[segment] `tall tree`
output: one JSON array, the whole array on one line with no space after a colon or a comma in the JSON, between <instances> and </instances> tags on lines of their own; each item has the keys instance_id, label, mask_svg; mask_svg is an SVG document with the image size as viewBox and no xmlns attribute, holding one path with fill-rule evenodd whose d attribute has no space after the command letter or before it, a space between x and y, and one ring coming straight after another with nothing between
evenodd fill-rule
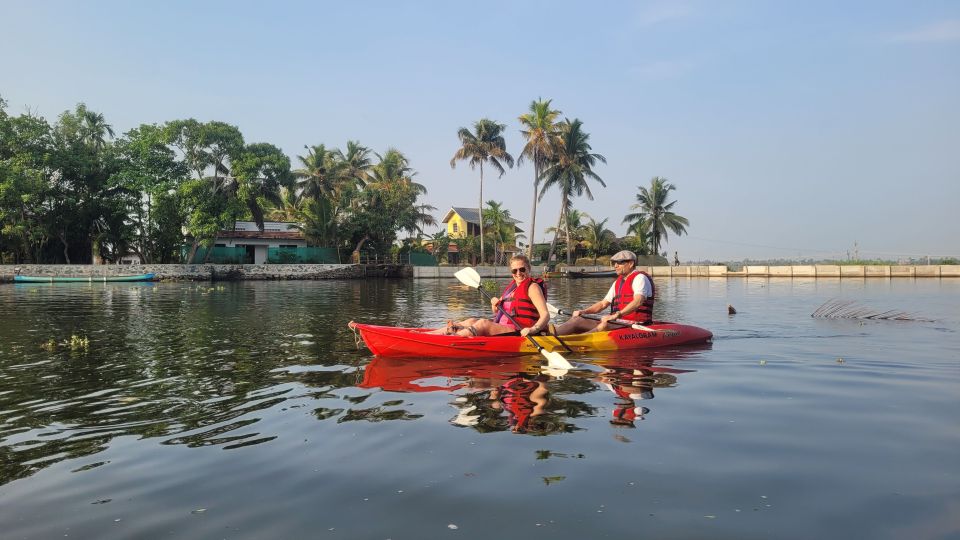
<instances>
[{"instance_id":1,"label":"tall tree","mask_svg":"<svg viewBox=\"0 0 960 540\"><path fill-rule=\"evenodd\" d=\"M550 160L549 164L543 173L543 183L539 197L542 201L543 196L551 187L556 186L561 194L561 207L557 226L558 230L565 222L565 215L571 206L572 197L585 195L592 201L593 197L586 179L593 179L605 187L605 183L593 169L598 162L606 163L606 158L600 154L591 152L592 148L588 141L590 135L582 130L582 123L578 118L571 121L566 119L560 126L560 139L562 143ZM555 233L547 259L551 259L557 240L557 234ZM572 264L572 247L568 241L567 250L567 263ZM567 236L571 235L567 230Z\"/></svg>"},{"instance_id":2,"label":"tall tree","mask_svg":"<svg viewBox=\"0 0 960 540\"><path fill-rule=\"evenodd\" d=\"M118 183L133 194L127 217L136 225L136 237L131 246L144 262L171 262L171 254L182 243L181 230L183 222L177 222L176 199L170 200L170 191L175 190L188 174L187 165L182 161L178 161L174 151L168 146L163 127L145 124L126 133L115 142L120 167L115 175ZM163 199L163 209L158 215L154 215L154 201L158 199Z\"/></svg>"},{"instance_id":3,"label":"tall tree","mask_svg":"<svg viewBox=\"0 0 960 540\"><path fill-rule=\"evenodd\" d=\"M111 125L107 124L103 114L87 109L85 105L81 103L78 107L78 113L80 114L83 124L83 139L99 151L106 145L106 137L114 138L114 131Z\"/></svg>"},{"instance_id":4,"label":"tall tree","mask_svg":"<svg viewBox=\"0 0 960 540\"><path fill-rule=\"evenodd\" d=\"M606 228L606 224L609 218L603 220L599 222L590 217L588 222L581 229L584 240L588 243L590 251L593 255L595 265L600 254L609 251L616 240L616 234Z\"/></svg>"},{"instance_id":5,"label":"tall tree","mask_svg":"<svg viewBox=\"0 0 960 540\"><path fill-rule=\"evenodd\" d=\"M354 244L355 257L359 256L360 251L368 241L381 253L386 253L397 237L397 231L404 231L421 233L423 225L433 224L436 220L428 213L433 207L417 202L420 196L426 194L426 187L413 181L416 172L412 170L407 159L400 151L391 148L382 155L376 154L380 161L372 167L370 177L365 188L361 191L356 205L346 217L342 226Z\"/></svg>"},{"instance_id":6,"label":"tall tree","mask_svg":"<svg viewBox=\"0 0 960 540\"><path fill-rule=\"evenodd\" d=\"M556 121L562 111L550 109L552 100L545 100L541 98L530 103L529 112L520 116L519 120L523 128L521 132L527 141L517 160L517 166L521 164L524 158L530 159L534 167L533 198L531 214L528 257L532 259L535 239L536 223L536 214L541 173L546 166L560 144L558 125Z\"/></svg>"},{"instance_id":7,"label":"tall tree","mask_svg":"<svg viewBox=\"0 0 960 540\"><path fill-rule=\"evenodd\" d=\"M652 177L649 189L638 185L639 192L636 196L636 203L629 208L636 211L624 216L623 223L629 224L628 232L633 232L639 235L646 235L649 239L653 253L659 255L662 241L666 239L668 229L679 236L686 232L686 227L690 225L687 218L677 215L672 210L677 201L668 202L669 192L676 188L663 177Z\"/></svg>"},{"instance_id":8,"label":"tall tree","mask_svg":"<svg viewBox=\"0 0 960 540\"><path fill-rule=\"evenodd\" d=\"M281 204L280 187L290 185L290 160L280 149L270 143L254 143L246 146L242 153L233 162L233 174L236 179L238 187L236 197L238 201L245 205L261 232L264 230L264 212L263 207L265 203Z\"/></svg>"},{"instance_id":9,"label":"tall tree","mask_svg":"<svg viewBox=\"0 0 960 540\"><path fill-rule=\"evenodd\" d=\"M502 134L507 126L485 118L474 123L474 132L462 127L456 132L462 146L456 152L450 162L451 167L455 168L457 161L467 161L472 170L479 164L480 170L480 182L478 212L478 217L483 215L483 166L486 161L499 172L501 178L505 172L504 164L512 168L515 159L507 152L505 140ZM484 236L482 216L480 221L480 244L481 262L483 262L483 242Z\"/></svg>"},{"instance_id":10,"label":"tall tree","mask_svg":"<svg viewBox=\"0 0 960 540\"><path fill-rule=\"evenodd\" d=\"M483 221L488 228L488 232L494 244L494 259L493 263L496 265L500 264L503 253L503 247L508 243L513 243L516 238L514 221L512 220L509 209L503 208L502 203L492 200L487 201L487 207L483 212Z\"/></svg>"},{"instance_id":11,"label":"tall tree","mask_svg":"<svg viewBox=\"0 0 960 540\"><path fill-rule=\"evenodd\" d=\"M564 213L564 223L559 227L551 227L546 230L545 233L563 234L565 246L573 246L571 249L575 252L579 242L583 237L582 233L584 228L583 219L589 216L585 213L574 208L570 207Z\"/></svg>"},{"instance_id":12,"label":"tall tree","mask_svg":"<svg viewBox=\"0 0 960 540\"><path fill-rule=\"evenodd\" d=\"M231 174L231 162L242 154L245 148L242 134L236 126L214 120L205 124L192 119L170 121L165 128L168 143L181 151L185 163L196 175L197 179L210 184L208 194L201 186L192 183L181 193L186 203L196 205L187 210L188 217L187 226L194 240L187 260L192 262L199 245L211 245L218 231L226 226L239 210L236 199L239 187L236 177ZM200 216L203 212L215 210L213 214ZM222 201L214 201L209 197L220 197ZM212 253L208 249L207 257ZM199 229L193 230L193 225Z\"/></svg>"}]
</instances>

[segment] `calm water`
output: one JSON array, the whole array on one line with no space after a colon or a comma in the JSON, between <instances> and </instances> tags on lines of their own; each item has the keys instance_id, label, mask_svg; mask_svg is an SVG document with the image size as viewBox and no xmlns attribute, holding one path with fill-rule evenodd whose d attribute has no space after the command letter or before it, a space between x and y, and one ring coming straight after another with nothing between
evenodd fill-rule
<instances>
[{"instance_id":1,"label":"calm water","mask_svg":"<svg viewBox=\"0 0 960 540\"><path fill-rule=\"evenodd\" d=\"M0 286L0 528L3 538L339 538L352 539L493 538L960 538L960 280L658 280L657 317L708 327L716 336L711 347L585 356L586 366L557 378L540 373L539 357L491 361L381 360L358 348L345 324L351 319L394 325L428 325L484 312L480 296L451 280ZM872 322L813 320L809 314L831 297L855 300L871 308L907 310L935 322ZM607 280L555 281L550 301L569 309L594 302L608 286ZM728 302L740 312L728 317Z\"/></svg>"}]
</instances>

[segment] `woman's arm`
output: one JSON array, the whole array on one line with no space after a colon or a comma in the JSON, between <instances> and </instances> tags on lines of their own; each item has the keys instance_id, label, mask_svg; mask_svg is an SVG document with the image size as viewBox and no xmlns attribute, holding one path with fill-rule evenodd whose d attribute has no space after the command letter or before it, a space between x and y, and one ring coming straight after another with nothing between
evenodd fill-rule
<instances>
[{"instance_id":1,"label":"woman's arm","mask_svg":"<svg viewBox=\"0 0 960 540\"><path fill-rule=\"evenodd\" d=\"M521 329L520 333L523 337L529 334L535 334L547 328L550 319L550 315L546 305L546 301L541 288L538 284L531 283L528 289L528 294L538 311L539 317L538 321L530 328Z\"/></svg>"}]
</instances>

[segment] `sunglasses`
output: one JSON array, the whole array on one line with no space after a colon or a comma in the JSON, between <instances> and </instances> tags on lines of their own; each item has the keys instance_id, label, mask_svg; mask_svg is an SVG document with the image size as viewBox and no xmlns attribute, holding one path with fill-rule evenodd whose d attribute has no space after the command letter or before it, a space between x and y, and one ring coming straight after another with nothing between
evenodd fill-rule
<instances>
[{"instance_id":1,"label":"sunglasses","mask_svg":"<svg viewBox=\"0 0 960 540\"><path fill-rule=\"evenodd\" d=\"M620 265L625 264L629 261L612 261L612 264L615 265Z\"/></svg>"},{"instance_id":2,"label":"sunglasses","mask_svg":"<svg viewBox=\"0 0 960 540\"><path fill-rule=\"evenodd\" d=\"M511 269L511 274L526 273L527 271L526 267L523 267L519 268Z\"/></svg>"}]
</instances>

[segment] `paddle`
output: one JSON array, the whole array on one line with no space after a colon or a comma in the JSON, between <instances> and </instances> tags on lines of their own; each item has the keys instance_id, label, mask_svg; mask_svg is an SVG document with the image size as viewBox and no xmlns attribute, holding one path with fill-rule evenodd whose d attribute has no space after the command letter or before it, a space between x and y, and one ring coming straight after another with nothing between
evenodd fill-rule
<instances>
[{"instance_id":1,"label":"paddle","mask_svg":"<svg viewBox=\"0 0 960 540\"><path fill-rule=\"evenodd\" d=\"M607 322L622 326L628 326L634 329L654 332L658 330L647 327L626 319L614 319ZM551 315L561 315L572 316L572 313L562 309L557 308L548 302L547 307ZM581 317L593 320L601 320L602 316L598 314L588 314L580 313Z\"/></svg>"},{"instance_id":2,"label":"paddle","mask_svg":"<svg viewBox=\"0 0 960 540\"><path fill-rule=\"evenodd\" d=\"M455 272L454 276L463 284L476 289L489 301L491 297L481 287L481 277L473 268L467 267ZM548 351L537 342L531 335L525 336L548 361L550 366L562 369L571 369L575 367L558 352ZM505 311L502 306L498 305L497 308L503 314L513 323L515 327L520 328L512 316Z\"/></svg>"}]
</instances>

